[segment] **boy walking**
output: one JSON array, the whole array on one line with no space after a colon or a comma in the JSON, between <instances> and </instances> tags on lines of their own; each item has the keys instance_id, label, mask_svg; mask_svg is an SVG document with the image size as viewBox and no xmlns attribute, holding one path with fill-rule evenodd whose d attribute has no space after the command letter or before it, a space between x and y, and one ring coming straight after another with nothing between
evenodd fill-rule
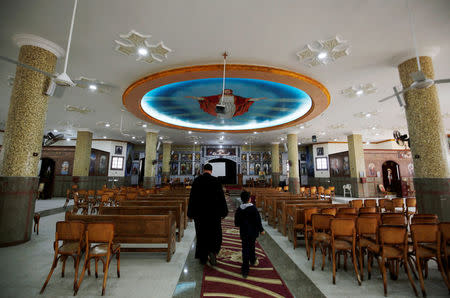
<instances>
[{"instance_id":1,"label":"boy walking","mask_svg":"<svg viewBox=\"0 0 450 298\"><path fill-rule=\"evenodd\" d=\"M235 213L235 226L240 227L240 236L242 243L242 263L241 272L243 277L246 278L249 273L249 264L255 265L256 261L255 250L255 242L260 233L263 234L265 233L263 229L260 216L258 211L256 207L250 202L250 193L245 191L241 192L241 199L242 203Z\"/></svg>"}]
</instances>

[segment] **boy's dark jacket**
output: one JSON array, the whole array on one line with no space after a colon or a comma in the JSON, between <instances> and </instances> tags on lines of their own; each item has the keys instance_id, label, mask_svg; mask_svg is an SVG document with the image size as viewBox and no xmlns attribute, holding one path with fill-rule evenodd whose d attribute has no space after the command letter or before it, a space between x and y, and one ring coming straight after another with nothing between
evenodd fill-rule
<instances>
[{"instance_id":1,"label":"boy's dark jacket","mask_svg":"<svg viewBox=\"0 0 450 298\"><path fill-rule=\"evenodd\" d=\"M257 238L260 233L264 231L259 213L257 209L254 205L250 204L242 204L237 210L235 214L235 226L240 227L240 238Z\"/></svg>"}]
</instances>

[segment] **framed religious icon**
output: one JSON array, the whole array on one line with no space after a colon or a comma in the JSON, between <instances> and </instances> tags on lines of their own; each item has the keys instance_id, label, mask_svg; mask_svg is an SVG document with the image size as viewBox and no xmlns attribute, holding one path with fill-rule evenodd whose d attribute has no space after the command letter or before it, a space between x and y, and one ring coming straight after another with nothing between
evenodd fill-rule
<instances>
[{"instance_id":1,"label":"framed religious icon","mask_svg":"<svg viewBox=\"0 0 450 298\"><path fill-rule=\"evenodd\" d=\"M247 161L247 153L246 155L245 153L241 155L241 160L243 161Z\"/></svg>"},{"instance_id":2,"label":"framed religious icon","mask_svg":"<svg viewBox=\"0 0 450 298\"><path fill-rule=\"evenodd\" d=\"M195 160L198 161L200 160L200 153L195 153Z\"/></svg>"},{"instance_id":3,"label":"framed religious icon","mask_svg":"<svg viewBox=\"0 0 450 298\"><path fill-rule=\"evenodd\" d=\"M123 146L115 146L115 153L113 154L118 155L122 155L123 150Z\"/></svg>"},{"instance_id":4,"label":"framed religious icon","mask_svg":"<svg viewBox=\"0 0 450 298\"><path fill-rule=\"evenodd\" d=\"M322 147L317 147L317 156L323 156L324 154L324 148Z\"/></svg>"}]
</instances>

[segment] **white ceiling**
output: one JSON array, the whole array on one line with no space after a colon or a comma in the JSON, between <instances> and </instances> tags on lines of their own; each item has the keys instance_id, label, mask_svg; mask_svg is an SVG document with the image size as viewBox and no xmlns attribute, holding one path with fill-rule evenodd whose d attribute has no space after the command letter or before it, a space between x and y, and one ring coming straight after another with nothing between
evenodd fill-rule
<instances>
[{"instance_id":1,"label":"white ceiling","mask_svg":"<svg viewBox=\"0 0 450 298\"><path fill-rule=\"evenodd\" d=\"M381 104L376 101L392 93L392 86L401 84L393 58L413 48L405 0L348 0L344 1L326 0L307 1L239 0L177 0L154 1L142 0L79 0L67 73L74 79L82 76L98 79L121 87L111 94L92 94L79 88L69 88L62 98L50 98L46 126L46 130L57 129L75 137L77 127L90 128L94 133L94 137L132 141L131 137L122 136L118 127L122 113L124 117L124 128L140 140L145 138L145 129L136 124L141 121L129 113L121 112L123 91L133 82L152 73L183 66L221 63L224 50L230 53L228 63L258 64L286 69L310 76L325 85L331 94L331 104L322 115L305 124L304 130L299 127L256 134L226 134L224 144L241 144L251 136L253 143L266 143L277 141L288 132L297 132L302 142L310 142L312 135L317 135L319 141L345 140L348 134L361 132L365 141L376 141L391 138L393 128L399 128L406 132L406 122L403 109L393 100ZM12 42L12 36L17 33L35 34L54 42L65 48L74 1L48 0L3 0L0 5L0 54L17 60L19 48ZM419 47L440 47L440 52L434 59L436 79L450 78L450 0L409 0L414 12L416 33ZM152 45L161 41L172 50L166 61L149 64L135 61L133 57L121 55L113 49L120 34L127 34L131 29L152 36L149 41ZM296 53L307 44L319 39L329 39L338 34L350 42L351 54L328 65L310 68L300 63ZM8 75L15 75L15 66L0 61L0 122L6 122L11 90L7 83ZM200 143L217 143L218 134L189 133L148 124L148 128L159 129L161 135L177 143L189 143L192 135L201 137ZM350 99L340 94L341 90L351 86L373 82L378 89L376 94ZM450 133L450 84L438 86L441 108L447 133ZM96 112L85 114L65 111L65 105L88 107ZM356 116L362 112L376 112L371 118ZM111 129L95 123L112 121ZM60 59L56 70L62 72L64 60Z\"/></svg>"}]
</instances>

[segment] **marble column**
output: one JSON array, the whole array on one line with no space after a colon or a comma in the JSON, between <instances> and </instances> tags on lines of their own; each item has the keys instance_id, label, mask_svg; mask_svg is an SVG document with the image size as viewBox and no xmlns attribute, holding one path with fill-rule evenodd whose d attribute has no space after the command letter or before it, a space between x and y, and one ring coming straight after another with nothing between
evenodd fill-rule
<instances>
[{"instance_id":1,"label":"marble column","mask_svg":"<svg viewBox=\"0 0 450 298\"><path fill-rule=\"evenodd\" d=\"M441 221L450 221L450 173L448 143L448 139L445 133L436 86L432 86L424 89L415 89L408 91L404 94L406 105L405 110L411 146L411 150L414 166L415 175L414 182L418 207L420 213L433 213L438 215ZM409 74L418 71L417 60L414 58L402 62L398 67L401 82L404 88L409 87L413 81ZM433 65L431 57L423 56L420 59L421 70L427 78L434 79L434 74Z\"/></svg>"},{"instance_id":2,"label":"marble column","mask_svg":"<svg viewBox=\"0 0 450 298\"><path fill-rule=\"evenodd\" d=\"M280 180L280 172L279 153L279 142L272 142L271 145L271 153L272 173L272 186L274 187L278 187Z\"/></svg>"},{"instance_id":3,"label":"marble column","mask_svg":"<svg viewBox=\"0 0 450 298\"><path fill-rule=\"evenodd\" d=\"M164 182L164 180L170 181L170 168L171 150L171 146L172 142L169 142L167 141L163 143L163 152L162 171L162 182Z\"/></svg>"},{"instance_id":4,"label":"marble column","mask_svg":"<svg viewBox=\"0 0 450 298\"><path fill-rule=\"evenodd\" d=\"M145 160L144 180L143 182L144 188L153 188L156 184L156 163L154 166L153 161L156 161L156 153L157 141L158 131L152 131L148 130L146 134Z\"/></svg>"},{"instance_id":5,"label":"marble column","mask_svg":"<svg viewBox=\"0 0 450 298\"><path fill-rule=\"evenodd\" d=\"M4 137L2 154L3 154L0 177L0 246L14 245L25 242L30 239L39 178L38 165L41 155L42 143L48 103L48 96L44 95L51 79L41 73L18 66L16 70L15 79L12 91ZM54 72L57 59L64 55L64 50L52 42L37 36L26 34L14 35L14 40L20 48L18 60L23 63L50 73Z\"/></svg>"},{"instance_id":6,"label":"marble column","mask_svg":"<svg viewBox=\"0 0 450 298\"><path fill-rule=\"evenodd\" d=\"M364 197L364 185L359 178L365 177L365 164L363 147L362 136L359 134L355 134L347 136L348 144L349 155L350 177L350 183L352 186L352 197ZM362 172L363 176L360 176Z\"/></svg>"},{"instance_id":7,"label":"marble column","mask_svg":"<svg viewBox=\"0 0 450 298\"><path fill-rule=\"evenodd\" d=\"M90 159L92 144L92 138L93 134L89 131L79 130L77 133L76 147L75 150L73 170L73 181L78 185L79 189L86 189L90 188L89 181L89 175Z\"/></svg>"},{"instance_id":8,"label":"marble column","mask_svg":"<svg viewBox=\"0 0 450 298\"><path fill-rule=\"evenodd\" d=\"M288 149L289 171L289 191L294 194L300 193L299 169L298 146L298 138L297 134L288 134Z\"/></svg>"}]
</instances>

